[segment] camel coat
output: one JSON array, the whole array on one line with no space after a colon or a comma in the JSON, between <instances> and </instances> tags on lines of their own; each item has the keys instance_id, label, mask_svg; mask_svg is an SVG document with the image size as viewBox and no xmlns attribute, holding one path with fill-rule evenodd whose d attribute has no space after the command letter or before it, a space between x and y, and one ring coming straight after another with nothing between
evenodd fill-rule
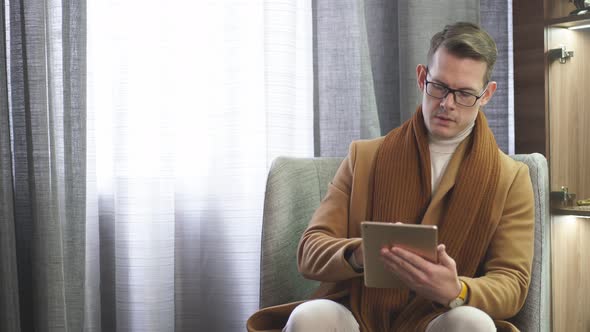
<instances>
[{"instance_id":1,"label":"camel coat","mask_svg":"<svg viewBox=\"0 0 590 332\"><path fill-rule=\"evenodd\" d=\"M307 278L322 281L321 285L311 298L331 298L346 305L350 279L364 276L352 269L345 256L361 244L360 233L360 222L365 221L371 207L372 180L377 151L384 138L356 141L351 144L349 154L342 163L328 189L327 193L309 224L300 241L298 252L299 271ZM491 217L498 220L497 227L476 278L459 276L469 287L469 297L467 305L481 309L493 318L499 331L518 331L514 326L504 320L514 316L524 304L530 280L534 240L534 204L532 186L527 166L512 159L500 151L500 177L494 201L494 209ZM469 139L465 139L454 153L425 213L422 223L436 225L446 211L458 171ZM249 331L276 331L283 327L290 313L301 301L262 309L249 318L247 325Z\"/></svg>"}]
</instances>

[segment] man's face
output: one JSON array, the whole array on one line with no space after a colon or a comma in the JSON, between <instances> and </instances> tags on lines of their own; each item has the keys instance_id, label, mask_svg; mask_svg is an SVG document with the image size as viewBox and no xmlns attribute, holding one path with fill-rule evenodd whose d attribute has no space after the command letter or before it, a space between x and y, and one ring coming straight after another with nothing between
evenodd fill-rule
<instances>
[{"instance_id":1,"label":"man's face","mask_svg":"<svg viewBox=\"0 0 590 332\"><path fill-rule=\"evenodd\" d=\"M479 108L487 104L496 89L496 82L489 82L486 87L484 80L487 67L486 63L468 58L459 58L449 53L444 47L440 47L433 56L431 66L417 65L417 77L418 85L423 93L422 108L425 124L429 132L437 138L453 138L475 121ZM426 80L438 84L437 88L446 87L475 95L481 96L473 106L469 107L458 104L453 93L449 93L445 98L439 99L426 94Z\"/></svg>"}]
</instances>

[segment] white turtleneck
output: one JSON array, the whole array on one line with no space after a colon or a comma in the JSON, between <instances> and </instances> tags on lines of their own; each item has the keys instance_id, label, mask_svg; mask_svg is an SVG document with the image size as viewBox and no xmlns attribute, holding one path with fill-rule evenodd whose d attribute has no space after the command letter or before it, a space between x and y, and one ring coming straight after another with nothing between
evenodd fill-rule
<instances>
[{"instance_id":1,"label":"white turtleneck","mask_svg":"<svg viewBox=\"0 0 590 332\"><path fill-rule=\"evenodd\" d=\"M433 194L437 188L449 162L458 145L472 132L475 122L474 122L454 137L450 138L442 138L436 137L429 133L429 145L431 164L431 189Z\"/></svg>"}]
</instances>

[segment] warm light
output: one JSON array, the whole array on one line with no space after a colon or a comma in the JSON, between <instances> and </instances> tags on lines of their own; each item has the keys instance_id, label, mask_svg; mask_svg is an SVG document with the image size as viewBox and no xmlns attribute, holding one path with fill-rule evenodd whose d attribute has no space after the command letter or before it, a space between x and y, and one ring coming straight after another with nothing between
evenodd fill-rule
<instances>
[{"instance_id":1,"label":"warm light","mask_svg":"<svg viewBox=\"0 0 590 332\"><path fill-rule=\"evenodd\" d=\"M590 24L585 24L587 25L583 25L568 27L568 29L572 30L576 30L581 29L590 28Z\"/></svg>"},{"instance_id":2,"label":"warm light","mask_svg":"<svg viewBox=\"0 0 590 332\"><path fill-rule=\"evenodd\" d=\"M557 223L564 225L569 225L566 227L574 227L576 224L576 216L570 215L553 215L554 222Z\"/></svg>"},{"instance_id":3,"label":"warm light","mask_svg":"<svg viewBox=\"0 0 590 332\"><path fill-rule=\"evenodd\" d=\"M553 217L555 222L563 223L569 225L573 225L581 218L590 218L590 216L569 215L553 215Z\"/></svg>"}]
</instances>

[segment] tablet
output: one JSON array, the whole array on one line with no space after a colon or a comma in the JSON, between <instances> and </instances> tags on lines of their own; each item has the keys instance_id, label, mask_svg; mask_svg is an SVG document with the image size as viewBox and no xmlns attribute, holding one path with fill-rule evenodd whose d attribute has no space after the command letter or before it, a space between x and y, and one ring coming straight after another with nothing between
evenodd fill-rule
<instances>
[{"instance_id":1,"label":"tablet","mask_svg":"<svg viewBox=\"0 0 590 332\"><path fill-rule=\"evenodd\" d=\"M380 258L380 251L383 246L392 246L397 245L415 253L433 262L437 262L437 227L434 225L430 225L391 223L364 221L361 225L364 267L364 282L366 287L385 288L405 288L405 284L392 273L386 270Z\"/></svg>"}]
</instances>

